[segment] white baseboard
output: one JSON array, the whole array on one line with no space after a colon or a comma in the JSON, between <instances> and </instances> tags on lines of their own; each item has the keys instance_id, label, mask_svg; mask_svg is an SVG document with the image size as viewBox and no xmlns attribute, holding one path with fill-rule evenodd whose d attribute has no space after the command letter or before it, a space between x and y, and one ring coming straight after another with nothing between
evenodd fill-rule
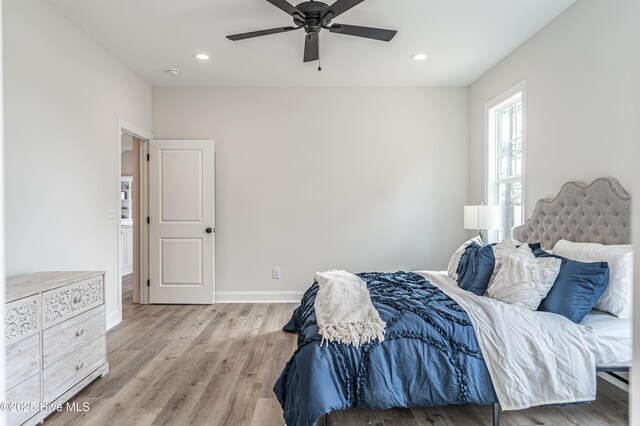
<instances>
[{"instance_id":1,"label":"white baseboard","mask_svg":"<svg viewBox=\"0 0 640 426\"><path fill-rule=\"evenodd\" d=\"M106 314L106 329L109 330L117 325L122 321L122 317L121 312L117 311L113 311Z\"/></svg>"},{"instance_id":2,"label":"white baseboard","mask_svg":"<svg viewBox=\"0 0 640 426\"><path fill-rule=\"evenodd\" d=\"M215 297L216 303L299 303L305 291L240 291L236 292L230 291L217 291Z\"/></svg>"},{"instance_id":3,"label":"white baseboard","mask_svg":"<svg viewBox=\"0 0 640 426\"><path fill-rule=\"evenodd\" d=\"M603 373L598 373L598 376L611 383L617 387L628 392L629 390L629 385L620 380L605 372L601 372Z\"/></svg>"}]
</instances>

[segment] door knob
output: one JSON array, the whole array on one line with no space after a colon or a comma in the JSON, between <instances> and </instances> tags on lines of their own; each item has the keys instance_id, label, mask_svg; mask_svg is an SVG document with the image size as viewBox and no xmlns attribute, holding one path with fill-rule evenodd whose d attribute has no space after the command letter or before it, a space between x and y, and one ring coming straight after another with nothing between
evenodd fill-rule
<instances>
[{"instance_id":1,"label":"door knob","mask_svg":"<svg viewBox=\"0 0 640 426\"><path fill-rule=\"evenodd\" d=\"M213 229L209 227L207 228L206 229L206 233L207 233L209 234L213 232Z\"/></svg>"}]
</instances>

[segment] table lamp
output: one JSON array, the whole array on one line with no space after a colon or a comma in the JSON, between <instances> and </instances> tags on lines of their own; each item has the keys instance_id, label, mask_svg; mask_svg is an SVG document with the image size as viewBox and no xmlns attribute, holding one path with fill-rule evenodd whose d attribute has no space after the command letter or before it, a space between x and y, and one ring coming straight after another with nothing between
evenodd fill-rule
<instances>
[{"instance_id":1,"label":"table lamp","mask_svg":"<svg viewBox=\"0 0 640 426\"><path fill-rule=\"evenodd\" d=\"M464 205L464 229L474 229L478 231L478 235L484 240L486 238L482 234L481 230L491 230L500 228L501 222L500 205L488 205L481 204L477 205Z\"/></svg>"}]
</instances>

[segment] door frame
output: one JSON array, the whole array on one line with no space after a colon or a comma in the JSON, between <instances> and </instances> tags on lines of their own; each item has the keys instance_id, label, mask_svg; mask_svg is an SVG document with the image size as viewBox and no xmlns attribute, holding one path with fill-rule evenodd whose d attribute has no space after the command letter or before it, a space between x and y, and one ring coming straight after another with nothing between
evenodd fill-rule
<instances>
[{"instance_id":1,"label":"door frame","mask_svg":"<svg viewBox=\"0 0 640 426\"><path fill-rule=\"evenodd\" d=\"M117 251L117 267L116 271L118 288L117 311L107 316L106 320L107 330L122 322L122 291L121 262L120 233L122 229L120 215L121 208L120 189L120 181L122 169L122 148L121 135L124 133L137 137L143 141L142 150L140 157L140 163L147 163L142 159L146 159L146 153L148 149L148 142L154 138L152 133L121 118L117 118L117 137L116 146L117 178L116 207L116 235L118 239L116 243ZM140 304L148 303L148 292L142 283L146 280L142 277L148 276L148 263L145 258L146 246L146 226L139 226L140 229L133 231L138 233L138 238L140 242L140 249L138 254L142 271L139 272L140 281L137 285L140 287ZM141 206L135 214L142 218L146 212L146 201L147 192L143 185L138 185L143 206ZM146 167L141 167L140 174L146 177ZM138 223L142 224L141 219ZM141 164L143 166L147 164Z\"/></svg>"}]
</instances>

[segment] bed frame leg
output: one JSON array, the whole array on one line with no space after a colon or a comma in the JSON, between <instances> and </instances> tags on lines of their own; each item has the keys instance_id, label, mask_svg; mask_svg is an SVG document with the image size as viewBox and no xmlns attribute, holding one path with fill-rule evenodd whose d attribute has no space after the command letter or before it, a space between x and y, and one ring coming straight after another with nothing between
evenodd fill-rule
<instances>
[{"instance_id":1,"label":"bed frame leg","mask_svg":"<svg viewBox=\"0 0 640 426\"><path fill-rule=\"evenodd\" d=\"M332 426L332 412L325 414L324 419L325 417L325 426Z\"/></svg>"},{"instance_id":2,"label":"bed frame leg","mask_svg":"<svg viewBox=\"0 0 640 426\"><path fill-rule=\"evenodd\" d=\"M500 404L498 403L494 403L493 406L493 426L499 426L500 424Z\"/></svg>"}]
</instances>

